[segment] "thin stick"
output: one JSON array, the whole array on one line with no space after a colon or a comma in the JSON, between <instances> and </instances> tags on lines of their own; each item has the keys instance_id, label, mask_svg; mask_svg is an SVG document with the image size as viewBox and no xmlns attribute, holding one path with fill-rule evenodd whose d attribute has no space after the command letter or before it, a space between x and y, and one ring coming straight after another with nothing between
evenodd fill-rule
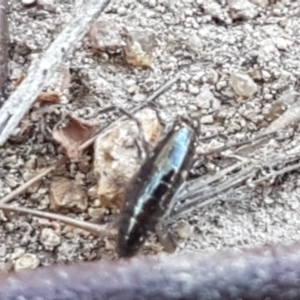
<instances>
[{"instance_id":1,"label":"thin stick","mask_svg":"<svg viewBox=\"0 0 300 300\"><path fill-rule=\"evenodd\" d=\"M234 171L243 167L246 166L247 162L246 160L241 162L240 162L226 168L217 172L215 175L209 175L205 177L200 177L190 181L185 182L181 189L176 193L174 197L176 197L176 202L184 200L186 198L191 197L193 196L193 192L197 191L201 188L206 188L211 184L217 181L220 181Z\"/></svg>"},{"instance_id":2,"label":"thin stick","mask_svg":"<svg viewBox=\"0 0 300 300\"><path fill-rule=\"evenodd\" d=\"M197 178L193 180L185 182L175 194L170 202L169 208L167 212L164 217L164 219L168 219L173 213L174 208L176 204L186 199L195 200L195 197L199 198L199 194L202 194L210 191L211 189L210 183L211 184L217 181L221 180L237 169L239 169L246 165L246 161L242 161L244 162L237 163L223 170L220 170L217 174L205 177L207 178ZM174 212L177 214L177 211ZM198 208L198 203L197 206Z\"/></svg>"},{"instance_id":3,"label":"thin stick","mask_svg":"<svg viewBox=\"0 0 300 300\"><path fill-rule=\"evenodd\" d=\"M271 178L273 178L277 176L282 175L284 174L300 168L300 163L294 165L286 167L280 170L272 172L273 173L268 174L265 176L261 178L251 182L251 184L256 185L265 181Z\"/></svg>"},{"instance_id":4,"label":"thin stick","mask_svg":"<svg viewBox=\"0 0 300 300\"><path fill-rule=\"evenodd\" d=\"M98 17L110 1L108 0L88 0L85 4L78 12L76 16L72 20L57 37L44 54L38 63L33 65L26 78L14 93L10 97L3 106L0 111L0 146L3 146L4 144L15 129L19 124L24 115L26 114L37 97L42 90L50 80L54 73L62 63L63 59L74 50L77 43L84 37L91 25Z\"/></svg>"},{"instance_id":5,"label":"thin stick","mask_svg":"<svg viewBox=\"0 0 300 300\"><path fill-rule=\"evenodd\" d=\"M256 142L260 142L268 137L270 137L276 134L278 132L276 131L269 131L271 132L263 133L250 139L244 140L246 141L237 142L227 145L225 145L221 147L207 152L202 154L202 156L206 155L205 156L222 152L231 148L236 148L244 146L248 145L247 146L248 149L250 143L250 147L254 145ZM242 149L237 149L237 153L238 152ZM241 148L244 149L244 148L245 147Z\"/></svg>"},{"instance_id":6,"label":"thin stick","mask_svg":"<svg viewBox=\"0 0 300 300\"><path fill-rule=\"evenodd\" d=\"M177 208L177 210L172 207L169 213L166 217L170 219L167 223L173 222L174 220L187 214L196 208L198 209L213 203L218 200L218 195L234 188L240 189L247 187L246 185L238 186L254 177L258 170L266 167L270 169L278 166L278 165L291 163L299 159L300 153L292 154L279 157L277 154L275 158L272 157L265 162L251 161L251 165L237 173L226 181L217 185L217 182L214 187L208 184L216 181L215 180L219 176L209 177L208 176L207 181L199 179L195 179L187 191L181 190L181 192L175 195L175 199L174 203L178 201L179 202L185 199L189 198L190 200ZM250 182L251 186L252 187L266 181L271 178L287 173L300 168L300 163L298 163L293 165L285 167L279 170L276 170L270 173ZM239 165L235 163L235 165L220 172L227 170L234 170L233 167ZM219 179L222 179L221 175ZM190 183L186 183L187 186ZM197 180L198 182L198 188L197 185Z\"/></svg>"},{"instance_id":7,"label":"thin stick","mask_svg":"<svg viewBox=\"0 0 300 300\"><path fill-rule=\"evenodd\" d=\"M5 87L8 77L8 46L9 36L8 21L7 16L8 4L8 0L0 0L0 96L2 95L3 96L5 91Z\"/></svg>"},{"instance_id":8,"label":"thin stick","mask_svg":"<svg viewBox=\"0 0 300 300\"><path fill-rule=\"evenodd\" d=\"M180 72L179 73L178 72L174 78L172 78L165 83L157 90L150 96L147 98L146 103L150 103L154 101L156 99L162 94L166 92L171 86L179 80L181 75ZM136 111L135 109L134 113Z\"/></svg>"},{"instance_id":9,"label":"thin stick","mask_svg":"<svg viewBox=\"0 0 300 300\"><path fill-rule=\"evenodd\" d=\"M193 208L191 207L187 209L183 207L180 207L179 211L174 213L175 218L184 216L185 215L190 212L195 208L199 209L200 208L211 204L219 200L219 199L218 195L227 191L234 187L234 182L231 182L231 186L218 186L216 191L209 195L205 194L205 196L204 197L198 196L198 198L199 204L195 204ZM269 174L257 180L251 181L251 186L255 187L259 184L277 176L287 173L300 168L300 164L295 164L297 165L289 166L287 167ZM243 189L248 188L245 185L240 187L235 191L237 192L242 190ZM193 201L197 201L197 199L193 199ZM171 220L174 221L174 219ZM247 179L246 177L245 180Z\"/></svg>"},{"instance_id":10,"label":"thin stick","mask_svg":"<svg viewBox=\"0 0 300 300\"><path fill-rule=\"evenodd\" d=\"M87 231L98 236L115 236L117 231L113 229L113 228L106 225L98 225L91 223L74 219L69 217L53 213L52 213L25 208L8 206L9 205L0 205L0 209L4 211L11 212L15 212L23 214L28 214L34 216L51 220L59 221L65 224L73 226Z\"/></svg>"},{"instance_id":11,"label":"thin stick","mask_svg":"<svg viewBox=\"0 0 300 300\"><path fill-rule=\"evenodd\" d=\"M24 192L32 185L40 180L54 170L60 166L64 164L65 164L68 159L69 158L64 157L58 161L54 164L50 166L22 185L17 188L0 200L0 205L6 203L10 201L17 196Z\"/></svg>"}]
</instances>

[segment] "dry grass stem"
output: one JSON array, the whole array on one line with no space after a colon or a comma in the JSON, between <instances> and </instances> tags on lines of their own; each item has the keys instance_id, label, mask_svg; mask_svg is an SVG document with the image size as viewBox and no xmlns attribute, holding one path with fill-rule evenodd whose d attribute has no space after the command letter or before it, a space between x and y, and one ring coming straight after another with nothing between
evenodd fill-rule
<instances>
[{"instance_id":1,"label":"dry grass stem","mask_svg":"<svg viewBox=\"0 0 300 300\"><path fill-rule=\"evenodd\" d=\"M5 86L8 78L8 48L9 36L8 21L7 16L8 4L8 0L0 0L0 96L4 94L5 90Z\"/></svg>"},{"instance_id":2,"label":"dry grass stem","mask_svg":"<svg viewBox=\"0 0 300 300\"><path fill-rule=\"evenodd\" d=\"M0 204L0 209L7 212L14 212L22 214L30 215L51 220L58 221L62 222L62 223L76 227L87 231L98 236L114 236L116 235L116 231L111 227L107 225L98 225L91 223L74 219L69 217L53 213L52 213L25 208L8 206L9 205L4 205Z\"/></svg>"},{"instance_id":3,"label":"dry grass stem","mask_svg":"<svg viewBox=\"0 0 300 300\"><path fill-rule=\"evenodd\" d=\"M268 153L259 160L252 158L235 164L220 171L215 175L196 179L191 182L187 182L183 188L175 196L175 200L172 200L173 203L179 202L183 200L188 199L187 203L176 205L170 215L170 222L182 217L194 210L213 203L220 199L220 195L234 189L234 192L245 192L245 188L251 189L260 184L276 177L290 172L299 169L300 165L298 162L300 158L300 153L282 154L273 155L273 153ZM233 198L227 196L228 200ZM274 169L276 168L281 168L278 170ZM292 163L292 165L285 166L287 165Z\"/></svg>"}]
</instances>

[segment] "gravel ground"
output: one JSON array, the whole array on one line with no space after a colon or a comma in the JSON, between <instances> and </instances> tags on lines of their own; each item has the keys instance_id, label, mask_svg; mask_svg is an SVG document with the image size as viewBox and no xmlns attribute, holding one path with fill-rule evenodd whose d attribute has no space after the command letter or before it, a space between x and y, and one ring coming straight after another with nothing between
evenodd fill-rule
<instances>
[{"instance_id":1,"label":"gravel ground","mask_svg":"<svg viewBox=\"0 0 300 300\"><path fill-rule=\"evenodd\" d=\"M56 143L49 132L58 122L63 123L67 114L87 120L99 120L101 124L106 124L115 116L98 112L105 107L116 105L129 110L143 103L147 96L182 69L181 80L157 100L161 117L168 124L179 116L194 114L200 119L202 137L218 133L228 137L228 141L235 141L254 136L266 129L289 107L292 92L293 105L299 100L296 91L300 74L298 58L300 53L299 39L300 35L300 1L283 0L270 4L262 0L219 1L209 0L141 0L114 0L106 10L108 23L125 28L129 32L137 31L148 39L147 46L151 49L154 40L152 68L140 68L127 63L123 53L118 53L121 43L116 35L116 45L111 50L95 54L87 36L78 46L61 70L71 70L72 83L69 92L61 96L61 103L45 108L39 103L35 103L31 111L25 118L12 140L0 150L0 198L8 194L43 168L54 162L64 153L64 149ZM197 211L197 215L179 223L181 230L176 231L184 238L179 243L179 251L223 249L300 240L299 195L299 181L297 172L282 176L271 185L264 186L247 193L241 201L219 202ZM0 214L0 269L5 270L54 264L60 262L115 258L114 239L97 238L81 230L55 222L28 216ZM19 78L26 73L32 61L39 57L82 4L82 0L57 1L43 0L29 7L20 1L12 1L9 17L11 38L10 57L10 68L11 90ZM14 199L13 204L40 210L49 210L55 178L60 181L62 177L76 184L80 196L65 213L72 217L88 220L105 213L104 222L109 221L111 210L101 207L101 203L95 196L96 180L92 168L93 151L89 150L79 161L70 163L28 189L26 193ZM280 141L272 139L263 147L273 154L283 153L293 145L298 145L299 125L288 126L293 138ZM224 145L224 139L219 138L197 146L197 153ZM160 245L155 243L155 236L151 236L145 246L144 252L154 254L162 250ZM206 172L216 171L217 158L208 158Z\"/></svg>"}]
</instances>

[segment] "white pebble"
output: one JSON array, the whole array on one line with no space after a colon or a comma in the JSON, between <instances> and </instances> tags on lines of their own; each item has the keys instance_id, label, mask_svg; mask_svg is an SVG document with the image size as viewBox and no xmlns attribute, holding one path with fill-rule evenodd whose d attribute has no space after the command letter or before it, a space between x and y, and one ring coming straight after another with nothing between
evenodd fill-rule
<instances>
[{"instance_id":1,"label":"white pebble","mask_svg":"<svg viewBox=\"0 0 300 300\"><path fill-rule=\"evenodd\" d=\"M15 263L14 267L15 271L17 271L25 269L34 269L38 267L40 263L39 259L38 258L35 254L26 253L18 259Z\"/></svg>"},{"instance_id":2,"label":"white pebble","mask_svg":"<svg viewBox=\"0 0 300 300\"><path fill-rule=\"evenodd\" d=\"M194 229L195 228L188 223L187 222L180 224L176 229L176 231L178 235L181 239L187 239L192 236Z\"/></svg>"},{"instance_id":3,"label":"white pebble","mask_svg":"<svg viewBox=\"0 0 300 300\"><path fill-rule=\"evenodd\" d=\"M28 6L33 5L36 3L36 0L21 0L21 1L24 6Z\"/></svg>"},{"instance_id":4,"label":"white pebble","mask_svg":"<svg viewBox=\"0 0 300 300\"><path fill-rule=\"evenodd\" d=\"M41 233L40 242L41 240L41 242L47 250L51 250L55 247L59 245L61 242L61 238L53 229L49 228L44 228Z\"/></svg>"},{"instance_id":5,"label":"white pebble","mask_svg":"<svg viewBox=\"0 0 300 300\"><path fill-rule=\"evenodd\" d=\"M195 95L199 94L200 90L198 87L191 85L189 87L189 92L194 95Z\"/></svg>"},{"instance_id":6,"label":"white pebble","mask_svg":"<svg viewBox=\"0 0 300 300\"><path fill-rule=\"evenodd\" d=\"M258 88L256 84L248 74L238 73L232 73L230 78L230 82L231 86L236 94L240 96L249 98L255 94L258 90Z\"/></svg>"},{"instance_id":7,"label":"white pebble","mask_svg":"<svg viewBox=\"0 0 300 300\"><path fill-rule=\"evenodd\" d=\"M203 116L200 121L202 124L211 124L215 121L214 120L212 115L205 115L207 116Z\"/></svg>"},{"instance_id":8,"label":"white pebble","mask_svg":"<svg viewBox=\"0 0 300 300\"><path fill-rule=\"evenodd\" d=\"M149 0L148 3L149 6L153 8L154 7L156 6L156 0Z\"/></svg>"}]
</instances>

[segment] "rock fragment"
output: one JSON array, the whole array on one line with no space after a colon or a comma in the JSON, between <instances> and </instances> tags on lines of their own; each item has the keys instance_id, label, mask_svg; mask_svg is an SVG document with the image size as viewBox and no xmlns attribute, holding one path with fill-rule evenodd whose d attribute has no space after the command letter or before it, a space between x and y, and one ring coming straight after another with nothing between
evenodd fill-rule
<instances>
[{"instance_id":1,"label":"rock fragment","mask_svg":"<svg viewBox=\"0 0 300 300\"><path fill-rule=\"evenodd\" d=\"M36 0L21 0L22 4L27 7L28 6L32 6L36 4Z\"/></svg>"},{"instance_id":2,"label":"rock fragment","mask_svg":"<svg viewBox=\"0 0 300 300\"><path fill-rule=\"evenodd\" d=\"M20 257L15 261L14 266L14 270L17 271L23 270L26 269L34 269L38 267L40 263L40 262L38 258L35 254L26 253Z\"/></svg>"},{"instance_id":3,"label":"rock fragment","mask_svg":"<svg viewBox=\"0 0 300 300\"><path fill-rule=\"evenodd\" d=\"M256 5L252 4L250 1L246 0L232 0L229 2L230 12L231 16L233 20L250 20L254 18L258 15L259 12Z\"/></svg>"},{"instance_id":4,"label":"rock fragment","mask_svg":"<svg viewBox=\"0 0 300 300\"><path fill-rule=\"evenodd\" d=\"M41 244L42 243L46 250L52 250L61 243L61 238L53 229L49 228L44 228L41 233L40 240Z\"/></svg>"},{"instance_id":5,"label":"rock fragment","mask_svg":"<svg viewBox=\"0 0 300 300\"><path fill-rule=\"evenodd\" d=\"M141 155L139 147L136 145L140 143L141 135L134 120L126 120L121 122L99 136L95 142L94 172L98 180L98 186L97 193L103 206L108 207L115 207L119 208L122 204L125 189L140 165L143 159ZM156 114L152 109L146 109L139 112L134 116L140 121L145 136L144 139L152 148L156 145L160 138L162 129Z\"/></svg>"},{"instance_id":6,"label":"rock fragment","mask_svg":"<svg viewBox=\"0 0 300 300\"><path fill-rule=\"evenodd\" d=\"M121 52L125 45L125 43L122 35L124 31L117 23L112 20L105 18L101 17L99 20L94 23L89 32L89 37L91 44L92 48L98 50L111 53L117 53Z\"/></svg>"},{"instance_id":7,"label":"rock fragment","mask_svg":"<svg viewBox=\"0 0 300 300\"><path fill-rule=\"evenodd\" d=\"M183 223L178 225L175 230L177 233L179 237L179 238L183 239L187 239L191 237L194 231L194 227L192 226L187 222L183 222Z\"/></svg>"},{"instance_id":8,"label":"rock fragment","mask_svg":"<svg viewBox=\"0 0 300 300\"><path fill-rule=\"evenodd\" d=\"M128 63L134 66L143 67L151 67L153 62L153 54L155 43L155 39L154 34L145 32L135 31L131 31L128 35L126 39L125 53L126 59Z\"/></svg>"},{"instance_id":9,"label":"rock fragment","mask_svg":"<svg viewBox=\"0 0 300 300\"><path fill-rule=\"evenodd\" d=\"M257 84L256 84L248 74L238 73L232 73L230 78L230 82L231 86L236 94L241 97L247 98L251 98L258 90Z\"/></svg>"},{"instance_id":10,"label":"rock fragment","mask_svg":"<svg viewBox=\"0 0 300 300\"><path fill-rule=\"evenodd\" d=\"M86 210L87 206L88 200L86 192L82 187L78 185L73 181L69 179L61 177L55 177L52 181L50 187L50 208L55 211L65 210L69 210L77 212L82 212Z\"/></svg>"}]
</instances>

